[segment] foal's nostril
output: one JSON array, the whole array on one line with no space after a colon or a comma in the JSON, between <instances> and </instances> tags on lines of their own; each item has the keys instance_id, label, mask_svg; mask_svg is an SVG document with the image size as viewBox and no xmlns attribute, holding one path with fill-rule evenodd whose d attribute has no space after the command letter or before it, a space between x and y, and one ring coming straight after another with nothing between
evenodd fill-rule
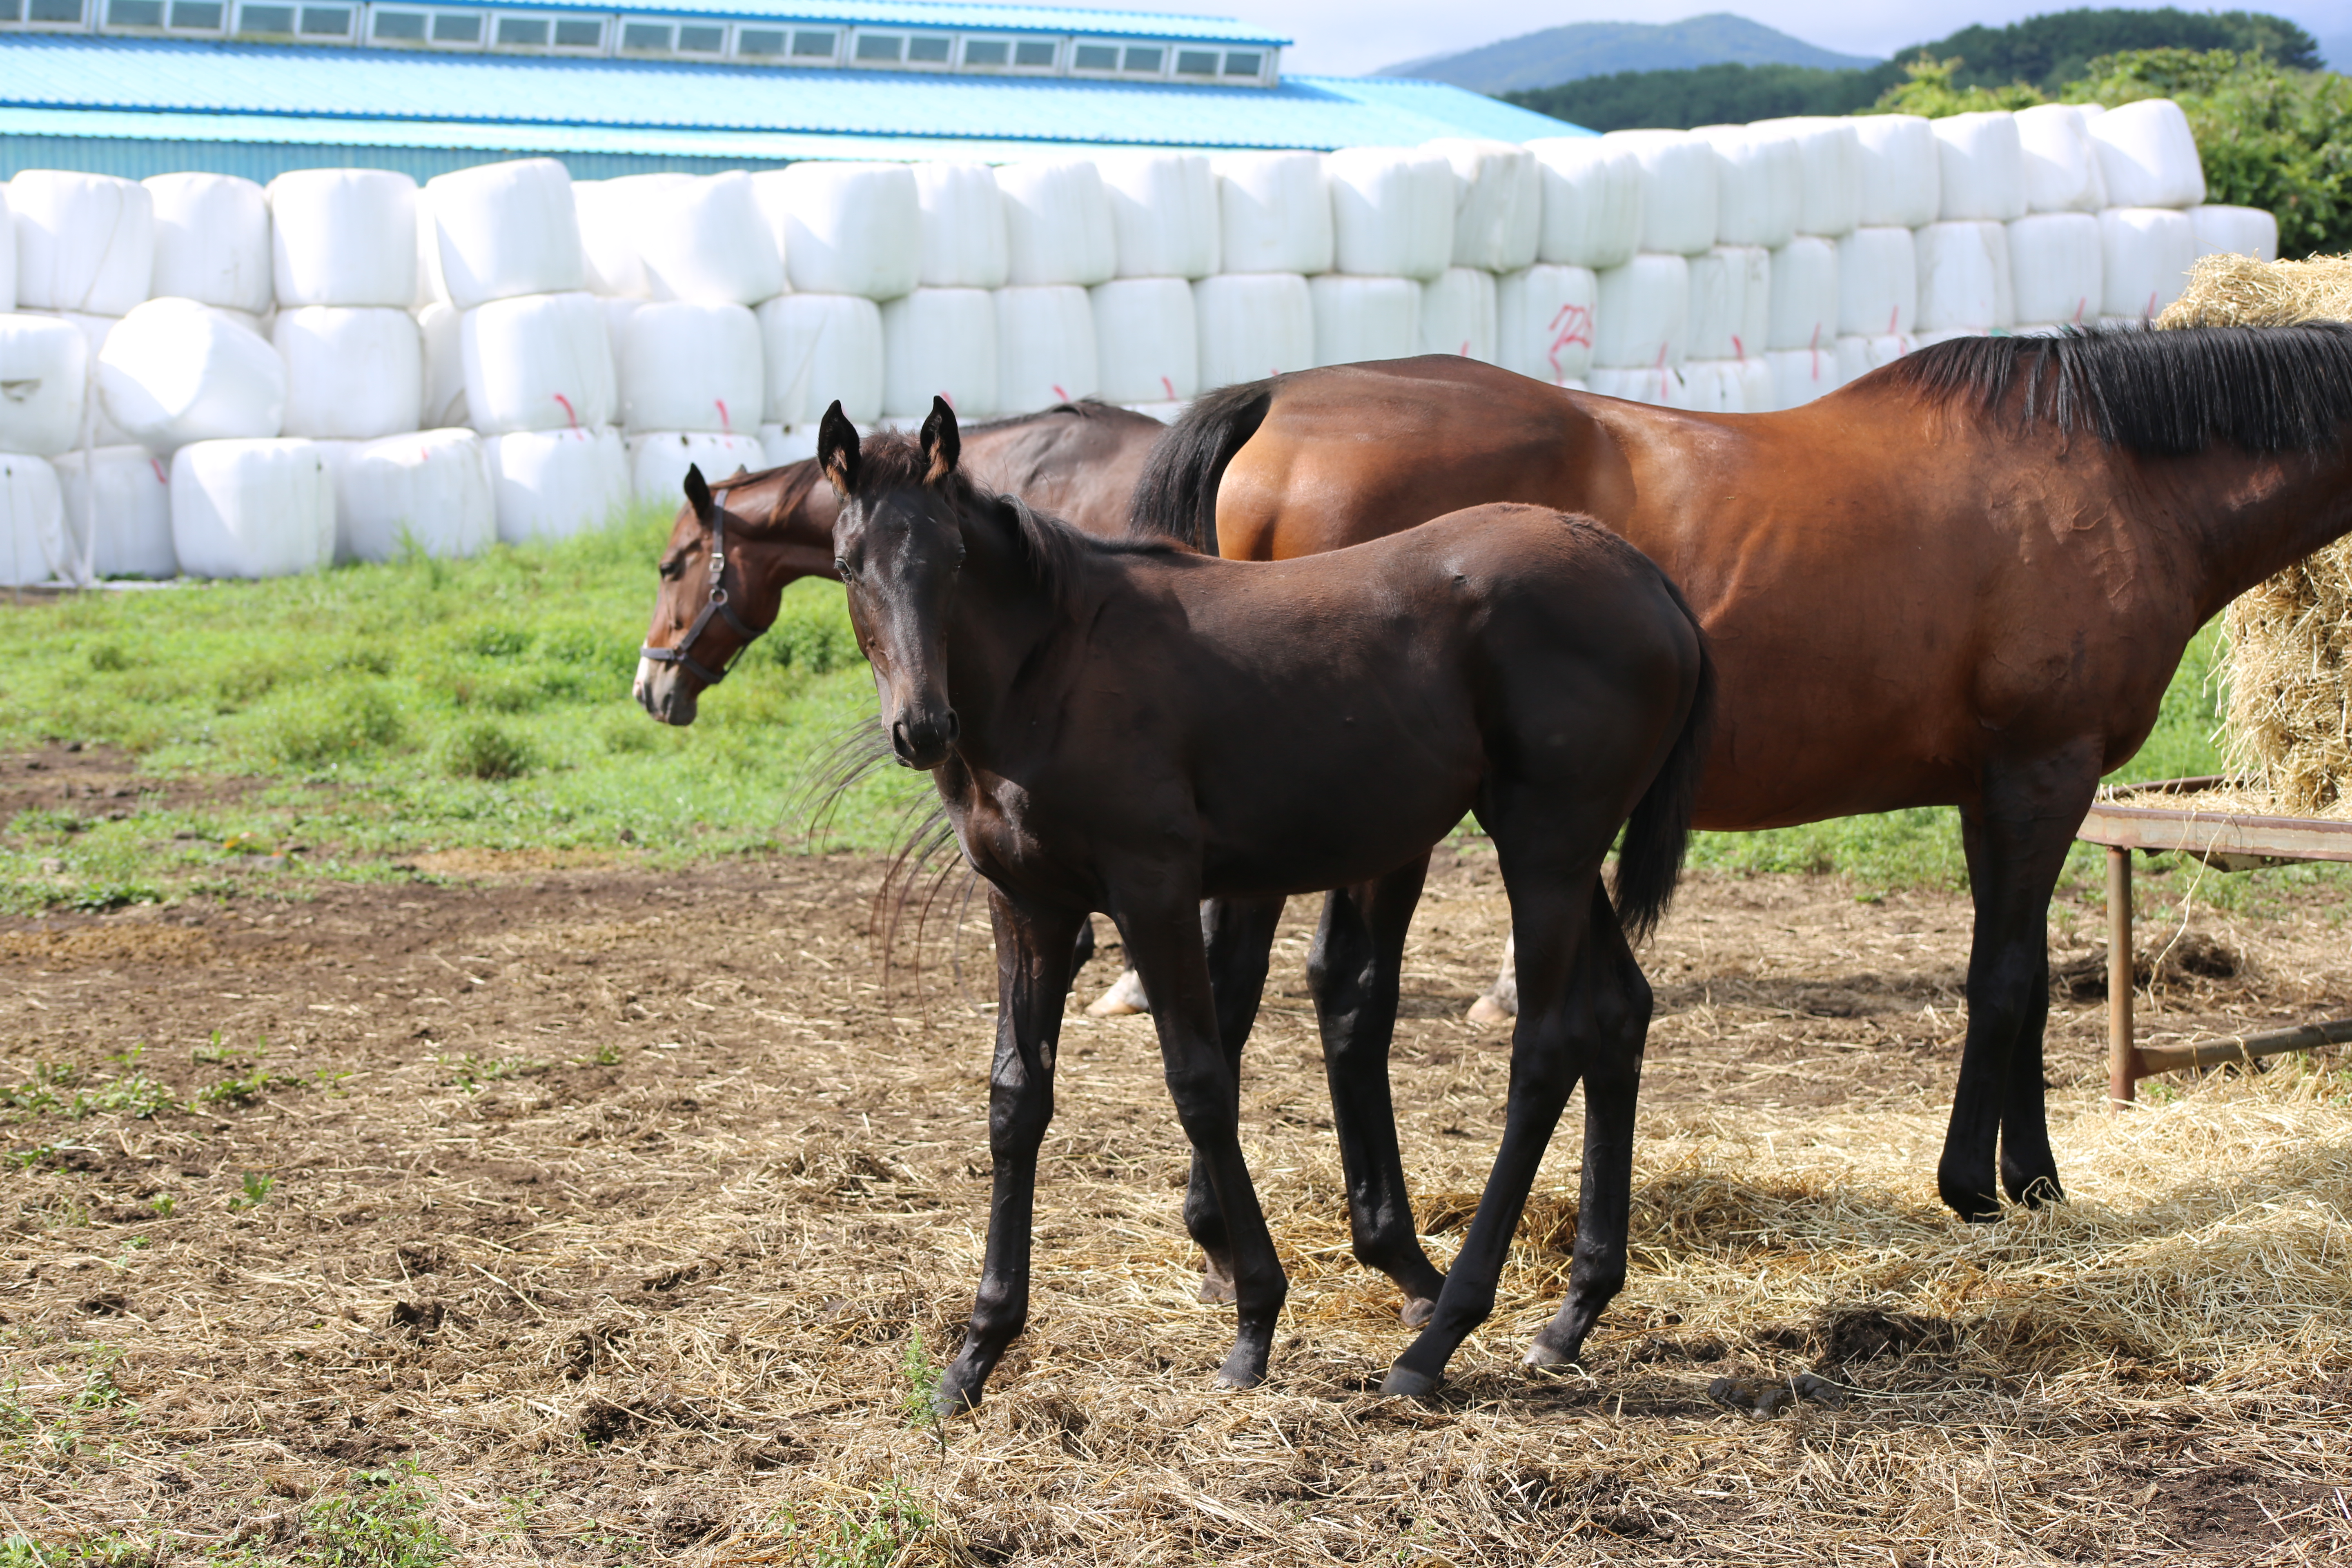
<instances>
[{"instance_id":1,"label":"foal's nostril","mask_svg":"<svg viewBox=\"0 0 2352 1568\"><path fill-rule=\"evenodd\" d=\"M952 745L960 737L960 721L954 710L950 710L946 715L942 731L942 744Z\"/></svg>"}]
</instances>

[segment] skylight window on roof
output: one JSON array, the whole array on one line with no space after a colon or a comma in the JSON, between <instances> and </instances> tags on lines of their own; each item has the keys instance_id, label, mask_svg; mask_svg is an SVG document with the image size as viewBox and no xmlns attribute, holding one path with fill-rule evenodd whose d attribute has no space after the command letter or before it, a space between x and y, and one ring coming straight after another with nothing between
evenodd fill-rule
<instances>
[{"instance_id":1,"label":"skylight window on roof","mask_svg":"<svg viewBox=\"0 0 2352 1568\"><path fill-rule=\"evenodd\" d=\"M1177 55L1174 69L1179 76L1216 76L1220 67L1220 55L1214 50L1180 50Z\"/></svg>"},{"instance_id":2,"label":"skylight window on roof","mask_svg":"<svg viewBox=\"0 0 2352 1568\"><path fill-rule=\"evenodd\" d=\"M735 53L740 57L767 58L783 56L787 52L788 36L784 30L773 28L738 27Z\"/></svg>"},{"instance_id":3,"label":"skylight window on roof","mask_svg":"<svg viewBox=\"0 0 2352 1568\"><path fill-rule=\"evenodd\" d=\"M1224 74L1228 77L1257 78L1262 72L1262 56L1255 52L1228 51L1225 57Z\"/></svg>"},{"instance_id":4,"label":"skylight window on roof","mask_svg":"<svg viewBox=\"0 0 2352 1568\"><path fill-rule=\"evenodd\" d=\"M549 43L551 23L544 17L501 16L496 20L495 43L499 47L544 47Z\"/></svg>"},{"instance_id":5,"label":"skylight window on roof","mask_svg":"<svg viewBox=\"0 0 2352 1568\"><path fill-rule=\"evenodd\" d=\"M906 39L900 35L861 34L855 38L854 58L859 64L883 64L899 62Z\"/></svg>"},{"instance_id":6,"label":"skylight window on roof","mask_svg":"<svg viewBox=\"0 0 2352 1568\"><path fill-rule=\"evenodd\" d=\"M352 7L306 5L299 10L299 33L309 38L320 41L329 39L346 40L352 36L353 17Z\"/></svg>"},{"instance_id":7,"label":"skylight window on roof","mask_svg":"<svg viewBox=\"0 0 2352 1568\"><path fill-rule=\"evenodd\" d=\"M558 18L554 24L554 46L560 49L580 49L601 50L604 41L604 23L598 18Z\"/></svg>"},{"instance_id":8,"label":"skylight window on roof","mask_svg":"<svg viewBox=\"0 0 2352 1568\"><path fill-rule=\"evenodd\" d=\"M1118 66L1119 53L1118 47L1106 44L1078 43L1073 51L1072 69L1079 71L1116 71Z\"/></svg>"},{"instance_id":9,"label":"skylight window on roof","mask_svg":"<svg viewBox=\"0 0 2352 1568\"><path fill-rule=\"evenodd\" d=\"M163 24L163 0L108 0L105 14L107 26L120 28L160 28Z\"/></svg>"},{"instance_id":10,"label":"skylight window on roof","mask_svg":"<svg viewBox=\"0 0 2352 1568\"><path fill-rule=\"evenodd\" d=\"M679 26L677 46L680 52L714 55L725 53L725 27L719 26L687 25Z\"/></svg>"},{"instance_id":11,"label":"skylight window on roof","mask_svg":"<svg viewBox=\"0 0 2352 1568\"><path fill-rule=\"evenodd\" d=\"M27 22L37 25L81 26L84 22L83 0L30 0L25 15Z\"/></svg>"},{"instance_id":12,"label":"skylight window on roof","mask_svg":"<svg viewBox=\"0 0 2352 1568\"><path fill-rule=\"evenodd\" d=\"M910 64L935 65L944 66L950 62L953 39L948 35L916 35L908 39L907 61Z\"/></svg>"},{"instance_id":13,"label":"skylight window on roof","mask_svg":"<svg viewBox=\"0 0 2352 1568\"><path fill-rule=\"evenodd\" d=\"M289 5L271 4L247 4L238 6L235 29L240 34L290 35L295 32L295 7Z\"/></svg>"},{"instance_id":14,"label":"skylight window on roof","mask_svg":"<svg viewBox=\"0 0 2352 1568\"><path fill-rule=\"evenodd\" d=\"M963 46L962 63L966 68L1001 69L1010 64L1011 41L1003 39L966 39Z\"/></svg>"},{"instance_id":15,"label":"skylight window on roof","mask_svg":"<svg viewBox=\"0 0 2352 1568\"><path fill-rule=\"evenodd\" d=\"M401 43L422 42L425 39L427 18L421 13L387 11L379 9L371 14L371 38L379 43Z\"/></svg>"},{"instance_id":16,"label":"skylight window on roof","mask_svg":"<svg viewBox=\"0 0 2352 1568\"><path fill-rule=\"evenodd\" d=\"M1017 69L1051 69L1056 65L1059 46L1055 41L1042 39L1022 39L1015 44L1013 64Z\"/></svg>"},{"instance_id":17,"label":"skylight window on roof","mask_svg":"<svg viewBox=\"0 0 2352 1568\"><path fill-rule=\"evenodd\" d=\"M671 51L673 45L673 29L669 25L634 21L624 22L621 47L626 51L667 53Z\"/></svg>"},{"instance_id":18,"label":"skylight window on roof","mask_svg":"<svg viewBox=\"0 0 2352 1568\"><path fill-rule=\"evenodd\" d=\"M837 34L831 31L796 30L793 36L793 58L802 61L830 61L835 57Z\"/></svg>"},{"instance_id":19,"label":"skylight window on roof","mask_svg":"<svg viewBox=\"0 0 2352 1568\"><path fill-rule=\"evenodd\" d=\"M168 26L174 30L199 31L216 34L222 30L226 8L220 0L171 0Z\"/></svg>"},{"instance_id":20,"label":"skylight window on roof","mask_svg":"<svg viewBox=\"0 0 2352 1568\"><path fill-rule=\"evenodd\" d=\"M437 45L453 47L478 46L482 42L484 35L484 17L478 14L471 15L442 13L433 16L431 23L431 40Z\"/></svg>"},{"instance_id":21,"label":"skylight window on roof","mask_svg":"<svg viewBox=\"0 0 2352 1568\"><path fill-rule=\"evenodd\" d=\"M1160 47L1129 47L1124 50L1121 68L1127 73L1158 75L1161 71L1166 51Z\"/></svg>"}]
</instances>

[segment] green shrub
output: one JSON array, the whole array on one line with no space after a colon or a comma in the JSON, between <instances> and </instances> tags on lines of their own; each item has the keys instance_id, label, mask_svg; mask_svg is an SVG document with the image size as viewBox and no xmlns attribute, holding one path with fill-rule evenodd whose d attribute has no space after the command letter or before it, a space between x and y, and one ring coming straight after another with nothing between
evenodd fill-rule
<instances>
[{"instance_id":1,"label":"green shrub","mask_svg":"<svg viewBox=\"0 0 2352 1568\"><path fill-rule=\"evenodd\" d=\"M97 672L118 672L130 667L128 657L118 644L107 641L92 647L88 656L89 668Z\"/></svg>"},{"instance_id":2,"label":"green shrub","mask_svg":"<svg viewBox=\"0 0 2352 1568\"><path fill-rule=\"evenodd\" d=\"M530 628L507 623L481 623L460 628L455 638L456 644L465 651L482 658L515 658L529 651L534 640L534 634Z\"/></svg>"},{"instance_id":3,"label":"green shrub","mask_svg":"<svg viewBox=\"0 0 2352 1568\"><path fill-rule=\"evenodd\" d=\"M844 595L832 582L810 578L785 592L777 617L766 637L770 658L779 664L813 675L827 674L861 659Z\"/></svg>"},{"instance_id":4,"label":"green shrub","mask_svg":"<svg viewBox=\"0 0 2352 1568\"><path fill-rule=\"evenodd\" d=\"M494 781L519 777L530 771L537 762L535 752L527 740L492 721L478 721L459 725L447 735L440 750L443 769L454 776Z\"/></svg>"},{"instance_id":5,"label":"green shrub","mask_svg":"<svg viewBox=\"0 0 2352 1568\"><path fill-rule=\"evenodd\" d=\"M354 760L399 742L405 728L400 710L388 689L377 679L350 679L301 689L268 717L262 731L264 749L280 761L298 767L319 767Z\"/></svg>"}]
</instances>

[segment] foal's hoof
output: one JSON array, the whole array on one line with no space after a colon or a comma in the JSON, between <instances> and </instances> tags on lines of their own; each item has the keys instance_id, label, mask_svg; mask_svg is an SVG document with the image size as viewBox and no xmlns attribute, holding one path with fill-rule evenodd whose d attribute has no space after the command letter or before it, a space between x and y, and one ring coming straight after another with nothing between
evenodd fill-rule
<instances>
[{"instance_id":1,"label":"foal's hoof","mask_svg":"<svg viewBox=\"0 0 2352 1568\"><path fill-rule=\"evenodd\" d=\"M1490 995L1482 994L1470 1007L1467 1017L1470 1022L1486 1026L1498 1026L1511 1023L1516 1016L1514 1011L1504 1007Z\"/></svg>"},{"instance_id":2,"label":"foal's hoof","mask_svg":"<svg viewBox=\"0 0 2352 1568\"><path fill-rule=\"evenodd\" d=\"M1540 1337L1531 1342L1522 1358L1523 1364L1531 1369L1547 1370L1570 1366L1576 1363L1577 1358L1575 1352L1559 1350Z\"/></svg>"},{"instance_id":3,"label":"foal's hoof","mask_svg":"<svg viewBox=\"0 0 2352 1568\"><path fill-rule=\"evenodd\" d=\"M1150 1013L1150 1005L1139 973L1130 969L1122 973L1113 985L1085 1010L1091 1016L1120 1016Z\"/></svg>"},{"instance_id":4,"label":"foal's hoof","mask_svg":"<svg viewBox=\"0 0 2352 1568\"><path fill-rule=\"evenodd\" d=\"M1401 1310L1401 1321L1403 1327L1419 1328L1424 1326L1433 1319L1437 1307L1436 1300L1430 1298L1412 1298L1407 1300Z\"/></svg>"},{"instance_id":5,"label":"foal's hoof","mask_svg":"<svg viewBox=\"0 0 2352 1568\"><path fill-rule=\"evenodd\" d=\"M1433 1393L1441 1384L1442 1379L1398 1364L1391 1367L1382 1384L1381 1392L1385 1396L1423 1398Z\"/></svg>"},{"instance_id":6,"label":"foal's hoof","mask_svg":"<svg viewBox=\"0 0 2352 1568\"><path fill-rule=\"evenodd\" d=\"M1257 1387L1265 1379L1265 1356L1263 1352L1245 1347L1236 1347L1221 1368L1216 1379L1216 1387L1225 1390L1244 1390Z\"/></svg>"},{"instance_id":7,"label":"foal's hoof","mask_svg":"<svg viewBox=\"0 0 2352 1568\"><path fill-rule=\"evenodd\" d=\"M1204 1269L1196 1291L1196 1300L1203 1303L1213 1304L1221 1303L1231 1304L1238 1301L1237 1290L1232 1277L1219 1268L1213 1259Z\"/></svg>"}]
</instances>

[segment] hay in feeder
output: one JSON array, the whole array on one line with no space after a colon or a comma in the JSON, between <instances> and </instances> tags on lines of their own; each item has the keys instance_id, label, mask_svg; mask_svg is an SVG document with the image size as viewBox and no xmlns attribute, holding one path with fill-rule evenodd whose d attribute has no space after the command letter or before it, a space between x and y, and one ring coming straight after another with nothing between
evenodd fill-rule
<instances>
[{"instance_id":1,"label":"hay in feeder","mask_svg":"<svg viewBox=\"0 0 2352 1568\"><path fill-rule=\"evenodd\" d=\"M2347 714L2346 675L2352 670L2352 541L2336 542L2287 568L2233 601L2224 614L2225 647L2220 671L2227 695L2223 748L2229 764L2268 809L2301 816L2352 817L2352 714ZM2160 329L2218 325L2272 326L2326 320L2352 321L2352 256L2272 263L2225 254L2198 260L2186 292L2156 322Z\"/></svg>"}]
</instances>

